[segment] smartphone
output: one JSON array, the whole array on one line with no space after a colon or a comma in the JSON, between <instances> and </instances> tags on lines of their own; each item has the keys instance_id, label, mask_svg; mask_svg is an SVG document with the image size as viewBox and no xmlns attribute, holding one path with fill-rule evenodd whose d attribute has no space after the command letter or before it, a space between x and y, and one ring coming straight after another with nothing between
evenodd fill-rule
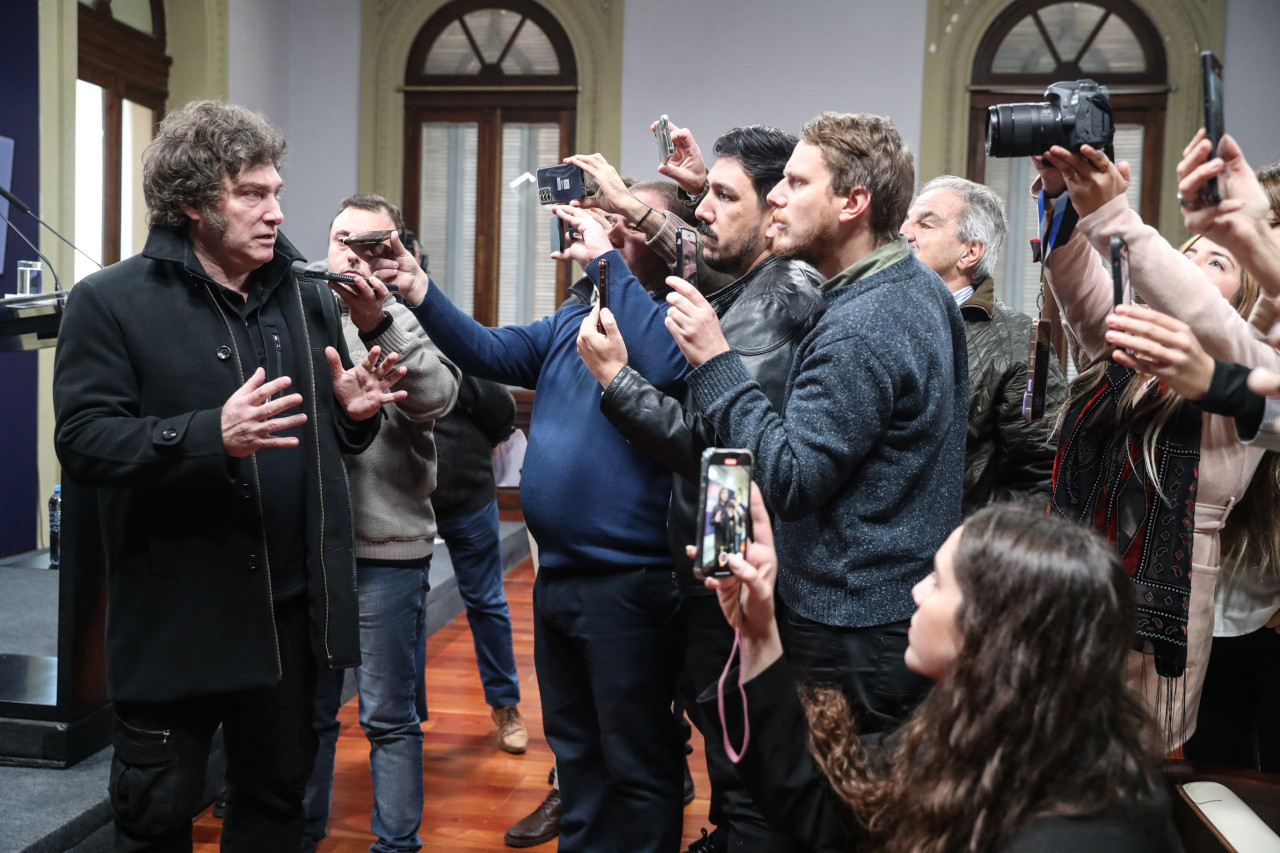
<instances>
[{"instance_id":1,"label":"smartphone","mask_svg":"<svg viewBox=\"0 0 1280 853\"><path fill-rule=\"evenodd\" d=\"M1121 305L1128 305L1132 303L1128 250L1126 242L1118 234L1110 237L1110 259L1113 288L1113 304L1115 308Z\"/></svg>"},{"instance_id":2,"label":"smartphone","mask_svg":"<svg viewBox=\"0 0 1280 853\"><path fill-rule=\"evenodd\" d=\"M598 262L598 284L597 288L598 298L598 304L601 311L609 307L608 264L607 259L601 258ZM597 329L600 334L605 334L605 328L602 321L598 320L597 325Z\"/></svg>"},{"instance_id":3,"label":"smartphone","mask_svg":"<svg viewBox=\"0 0 1280 853\"><path fill-rule=\"evenodd\" d=\"M697 255L698 243L698 236L696 231L690 228L677 228L677 252L678 276L696 288L698 284Z\"/></svg>"},{"instance_id":4,"label":"smartphone","mask_svg":"<svg viewBox=\"0 0 1280 853\"><path fill-rule=\"evenodd\" d=\"M1224 132L1224 108L1223 99L1222 62L1210 51L1204 51L1200 54L1204 117L1204 127L1211 146L1209 158L1216 157L1218 145ZM1207 200L1214 203L1220 201L1218 176L1205 181L1204 195Z\"/></svg>"},{"instance_id":5,"label":"smartphone","mask_svg":"<svg viewBox=\"0 0 1280 853\"><path fill-rule=\"evenodd\" d=\"M369 246L376 245L387 240L394 232L393 230L377 230L355 235L349 235L340 241L349 246Z\"/></svg>"},{"instance_id":6,"label":"smartphone","mask_svg":"<svg viewBox=\"0 0 1280 853\"><path fill-rule=\"evenodd\" d=\"M1044 414L1050 355L1051 320L1043 319L1032 320L1029 342L1029 353L1027 363L1027 384L1022 403L1022 419L1027 422L1033 422L1042 419Z\"/></svg>"},{"instance_id":7,"label":"smartphone","mask_svg":"<svg viewBox=\"0 0 1280 853\"><path fill-rule=\"evenodd\" d=\"M668 116L664 114L659 119L654 131L657 142L660 164L666 163L675 153L674 145L671 134Z\"/></svg>"},{"instance_id":8,"label":"smartphone","mask_svg":"<svg viewBox=\"0 0 1280 853\"><path fill-rule=\"evenodd\" d=\"M727 566L729 557L734 554L745 556L747 544L753 539L749 506L754 457L748 449L707 448L701 456L701 476L702 498L701 517L696 537L698 554L694 561L693 572L696 578L725 577L731 574Z\"/></svg>"},{"instance_id":9,"label":"smartphone","mask_svg":"<svg viewBox=\"0 0 1280 853\"><path fill-rule=\"evenodd\" d=\"M550 252L565 252L576 239L580 238L580 232L569 222L554 214L551 218L550 237Z\"/></svg>"}]
</instances>

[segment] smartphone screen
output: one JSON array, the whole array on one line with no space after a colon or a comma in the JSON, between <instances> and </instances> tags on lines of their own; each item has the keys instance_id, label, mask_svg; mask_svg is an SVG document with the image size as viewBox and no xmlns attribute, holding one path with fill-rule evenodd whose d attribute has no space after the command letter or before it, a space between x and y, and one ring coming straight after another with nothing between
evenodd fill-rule
<instances>
[{"instance_id":1,"label":"smartphone screen","mask_svg":"<svg viewBox=\"0 0 1280 853\"><path fill-rule=\"evenodd\" d=\"M1132 303L1132 294L1130 282L1128 249L1125 241L1119 235L1113 235L1110 239L1110 255L1113 286L1113 304L1116 308L1121 305L1128 305Z\"/></svg>"},{"instance_id":2,"label":"smartphone screen","mask_svg":"<svg viewBox=\"0 0 1280 853\"><path fill-rule=\"evenodd\" d=\"M695 287L698 287L697 256L697 232L688 228L678 228L677 233L677 250L679 269L679 277Z\"/></svg>"},{"instance_id":3,"label":"smartphone screen","mask_svg":"<svg viewBox=\"0 0 1280 853\"><path fill-rule=\"evenodd\" d=\"M1201 55L1201 68L1204 114L1204 127L1211 146L1209 158L1216 157L1219 142L1224 132L1224 113L1222 73L1223 67L1219 59L1210 51L1203 51ZM1212 202L1220 201L1218 177L1208 179L1205 185L1205 197Z\"/></svg>"},{"instance_id":4,"label":"smartphone screen","mask_svg":"<svg viewBox=\"0 0 1280 853\"><path fill-rule=\"evenodd\" d=\"M703 453L701 479L703 500L700 529L697 536L698 554L694 567L695 575L703 577L731 575L727 565L730 555L745 556L747 544L752 538L749 501L754 458L749 450L709 448Z\"/></svg>"}]
</instances>

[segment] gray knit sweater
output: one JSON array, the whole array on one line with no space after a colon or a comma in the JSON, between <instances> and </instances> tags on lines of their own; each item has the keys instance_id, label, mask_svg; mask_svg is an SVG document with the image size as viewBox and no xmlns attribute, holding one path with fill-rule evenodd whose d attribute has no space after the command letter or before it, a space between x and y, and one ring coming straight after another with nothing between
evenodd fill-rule
<instances>
[{"instance_id":1,"label":"gray knit sweater","mask_svg":"<svg viewBox=\"0 0 1280 853\"><path fill-rule=\"evenodd\" d=\"M907 619L914 611L910 588L931 570L933 554L960 521L968 400L965 332L955 300L935 273L906 251L905 241L899 239L830 280L823 292L829 308L796 352L783 412L775 411L733 352L722 354L693 370L686 379L701 409L730 446L752 449L756 458L755 477L775 518L779 594L788 606L803 617L831 626L866 627Z\"/></svg>"},{"instance_id":2,"label":"gray knit sweater","mask_svg":"<svg viewBox=\"0 0 1280 853\"><path fill-rule=\"evenodd\" d=\"M432 430L433 422L454 407L461 373L430 341L412 312L389 298L383 307L393 322L375 337L363 340L342 302L344 335L353 361L359 362L375 344L385 353L399 353L398 364L409 369L393 390L408 390L408 397L382 409L386 417L373 444L361 455L344 457L348 471L355 524L357 562L386 564L420 561L431 555L437 526L429 499L436 482L436 456Z\"/></svg>"}]
</instances>

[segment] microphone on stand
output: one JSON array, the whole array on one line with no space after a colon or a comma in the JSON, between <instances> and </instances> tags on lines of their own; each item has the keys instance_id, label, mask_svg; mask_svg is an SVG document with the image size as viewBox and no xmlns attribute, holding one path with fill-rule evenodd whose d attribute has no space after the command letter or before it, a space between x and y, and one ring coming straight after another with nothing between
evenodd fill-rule
<instances>
[{"instance_id":1,"label":"microphone on stand","mask_svg":"<svg viewBox=\"0 0 1280 853\"><path fill-rule=\"evenodd\" d=\"M32 211L30 207L4 187L0 186L0 197L8 201L20 211L28 215L51 232L75 251L79 253L100 269L103 269L103 265L78 247ZM30 241L17 230L7 218L3 219L26 242L31 245ZM53 269L47 258L36 249L37 254ZM57 275L54 271L55 287L57 284Z\"/></svg>"},{"instance_id":2,"label":"microphone on stand","mask_svg":"<svg viewBox=\"0 0 1280 853\"><path fill-rule=\"evenodd\" d=\"M54 279L54 288L56 292L61 290L60 282L56 270L50 260L42 253L39 250L32 241L25 236L8 218L0 214L0 220L4 221L41 259L48 267ZM3 194L7 199L10 195L5 191Z\"/></svg>"}]
</instances>

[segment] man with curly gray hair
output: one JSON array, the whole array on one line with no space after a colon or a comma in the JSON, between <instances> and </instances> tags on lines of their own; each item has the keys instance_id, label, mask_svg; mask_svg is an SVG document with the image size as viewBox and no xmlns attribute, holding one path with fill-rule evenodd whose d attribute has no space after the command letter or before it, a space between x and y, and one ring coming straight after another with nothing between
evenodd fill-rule
<instances>
[{"instance_id":1,"label":"man with curly gray hair","mask_svg":"<svg viewBox=\"0 0 1280 853\"><path fill-rule=\"evenodd\" d=\"M227 798L222 850L298 850L303 830L302 798L316 748L310 713L318 667L345 668L359 663L351 507L341 453L360 453L377 435L380 408L405 396L390 388L404 373L394 353L382 355L375 346L359 364L351 364L333 295L292 271L301 257L279 232L282 138L263 118L241 107L201 100L167 116L144 154L144 184L151 228L143 252L83 279L69 295L54 368L55 443L69 488L97 489L107 574L106 677L115 712L110 797L115 813L116 851L173 850L191 848L191 821L203 794L211 737L221 723L227 760ZM385 297L387 288L375 280L366 284Z\"/></svg>"}]
</instances>

